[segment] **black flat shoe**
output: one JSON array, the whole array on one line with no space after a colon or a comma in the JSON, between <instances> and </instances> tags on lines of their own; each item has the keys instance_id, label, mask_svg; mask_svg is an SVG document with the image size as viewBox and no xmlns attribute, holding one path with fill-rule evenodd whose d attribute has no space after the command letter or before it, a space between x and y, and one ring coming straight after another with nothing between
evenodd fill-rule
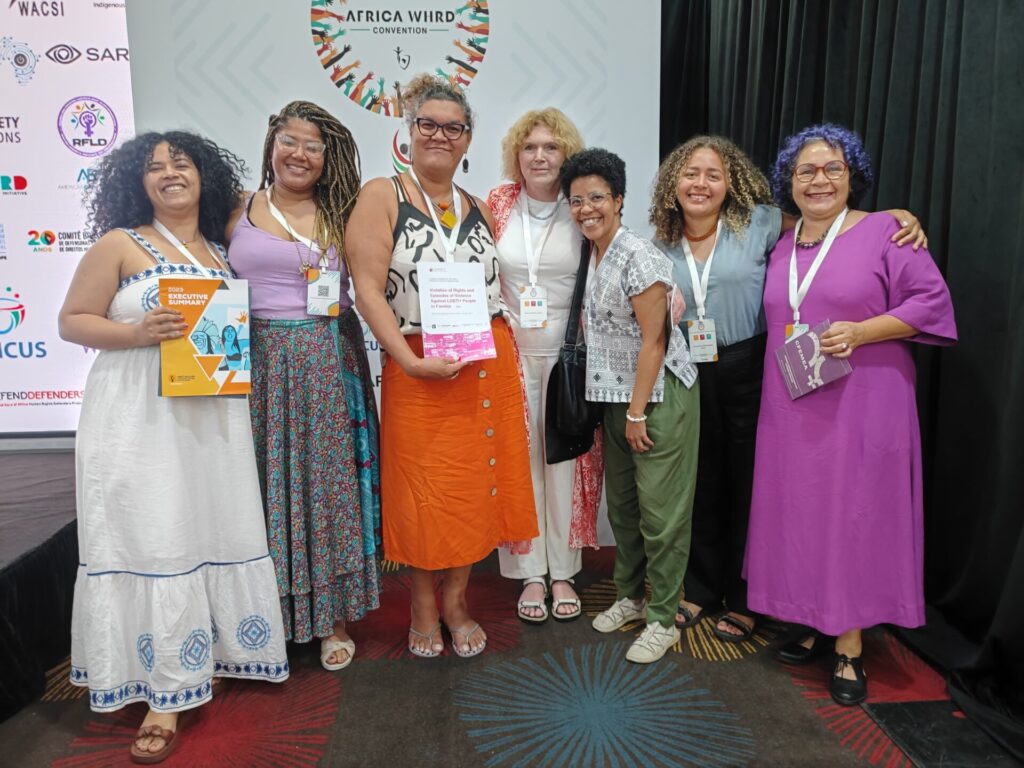
<instances>
[{"instance_id":1,"label":"black flat shoe","mask_svg":"<svg viewBox=\"0 0 1024 768\"><path fill-rule=\"evenodd\" d=\"M851 658L843 654L834 654L835 664L829 682L829 691L833 700L839 705L848 706L854 706L864 701L867 697L867 682L864 670L862 657ZM846 666L851 667L856 679L850 681L840 676Z\"/></svg>"},{"instance_id":2,"label":"black flat shoe","mask_svg":"<svg viewBox=\"0 0 1024 768\"><path fill-rule=\"evenodd\" d=\"M778 648L776 652L776 658L783 663L793 665L806 665L820 657L831 648L830 639L813 630L811 632L798 636ZM810 647L803 646L801 642L811 636L815 639Z\"/></svg>"}]
</instances>

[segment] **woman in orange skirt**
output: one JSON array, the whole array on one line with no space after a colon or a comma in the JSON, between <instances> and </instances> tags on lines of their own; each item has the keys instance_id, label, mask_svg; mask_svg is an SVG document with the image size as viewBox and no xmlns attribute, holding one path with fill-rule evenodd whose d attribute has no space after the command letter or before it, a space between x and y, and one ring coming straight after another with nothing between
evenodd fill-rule
<instances>
[{"instance_id":1,"label":"woman in orange skirt","mask_svg":"<svg viewBox=\"0 0 1024 768\"><path fill-rule=\"evenodd\" d=\"M439 611L434 594L434 573L443 571L442 613L457 655L473 656L485 650L486 633L470 616L465 596L472 565L501 544L522 548L538 535L530 472L523 392L510 331L502 314L491 213L481 201L455 186L452 179L471 142L473 116L463 93L442 79L421 75L403 90L412 146L412 168L398 177L373 179L363 188L349 223L345 244L356 289L356 306L389 356L383 368L381 435L382 523L386 558L412 567L412 598L409 649L415 656L436 657L443 649ZM482 262L488 308L497 357L477 362L422 356L418 264L444 262Z\"/></svg>"}]
</instances>

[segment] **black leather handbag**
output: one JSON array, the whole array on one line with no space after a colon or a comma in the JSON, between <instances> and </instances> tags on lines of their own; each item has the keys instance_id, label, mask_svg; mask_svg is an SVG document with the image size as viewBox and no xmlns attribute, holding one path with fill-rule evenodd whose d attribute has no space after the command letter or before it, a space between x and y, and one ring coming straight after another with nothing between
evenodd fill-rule
<instances>
[{"instance_id":1,"label":"black leather handbag","mask_svg":"<svg viewBox=\"0 0 1024 768\"><path fill-rule=\"evenodd\" d=\"M549 378L544 423L546 464L553 464L575 458L589 451L593 444L595 428L600 424L603 408L601 404L588 402L585 397L586 375L586 344L579 341L579 322L590 259L590 243L584 240L564 341Z\"/></svg>"}]
</instances>

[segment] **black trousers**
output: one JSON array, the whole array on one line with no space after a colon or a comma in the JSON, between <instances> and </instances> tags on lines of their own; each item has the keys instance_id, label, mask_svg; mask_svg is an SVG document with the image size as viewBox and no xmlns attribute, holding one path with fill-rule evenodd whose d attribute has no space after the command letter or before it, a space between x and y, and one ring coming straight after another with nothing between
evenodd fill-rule
<instances>
[{"instance_id":1,"label":"black trousers","mask_svg":"<svg viewBox=\"0 0 1024 768\"><path fill-rule=\"evenodd\" d=\"M684 581L685 599L713 612L723 604L731 611L747 614L746 583L741 576L744 557L752 492L755 441L761 394L766 342L766 334L720 348L718 362L699 364L701 416L696 490L693 513L691 553Z\"/></svg>"}]
</instances>

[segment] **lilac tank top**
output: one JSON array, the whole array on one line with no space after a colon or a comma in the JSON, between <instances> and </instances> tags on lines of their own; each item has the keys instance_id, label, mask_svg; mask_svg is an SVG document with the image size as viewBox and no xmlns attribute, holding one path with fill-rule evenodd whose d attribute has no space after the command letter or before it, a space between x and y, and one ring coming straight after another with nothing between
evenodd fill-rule
<instances>
[{"instance_id":1,"label":"lilac tank top","mask_svg":"<svg viewBox=\"0 0 1024 768\"><path fill-rule=\"evenodd\" d=\"M236 275L249 281L250 289L250 309L252 317L263 319L306 319L307 285L302 270L303 263L316 264L319 258L303 244L280 238L253 225L249 217L250 197L244 215L240 217L232 235L228 256L229 262ZM341 290L340 309L342 313L351 308L353 303L350 293L350 281L344 261L340 263L333 245L327 253L329 269L341 271Z\"/></svg>"}]
</instances>

